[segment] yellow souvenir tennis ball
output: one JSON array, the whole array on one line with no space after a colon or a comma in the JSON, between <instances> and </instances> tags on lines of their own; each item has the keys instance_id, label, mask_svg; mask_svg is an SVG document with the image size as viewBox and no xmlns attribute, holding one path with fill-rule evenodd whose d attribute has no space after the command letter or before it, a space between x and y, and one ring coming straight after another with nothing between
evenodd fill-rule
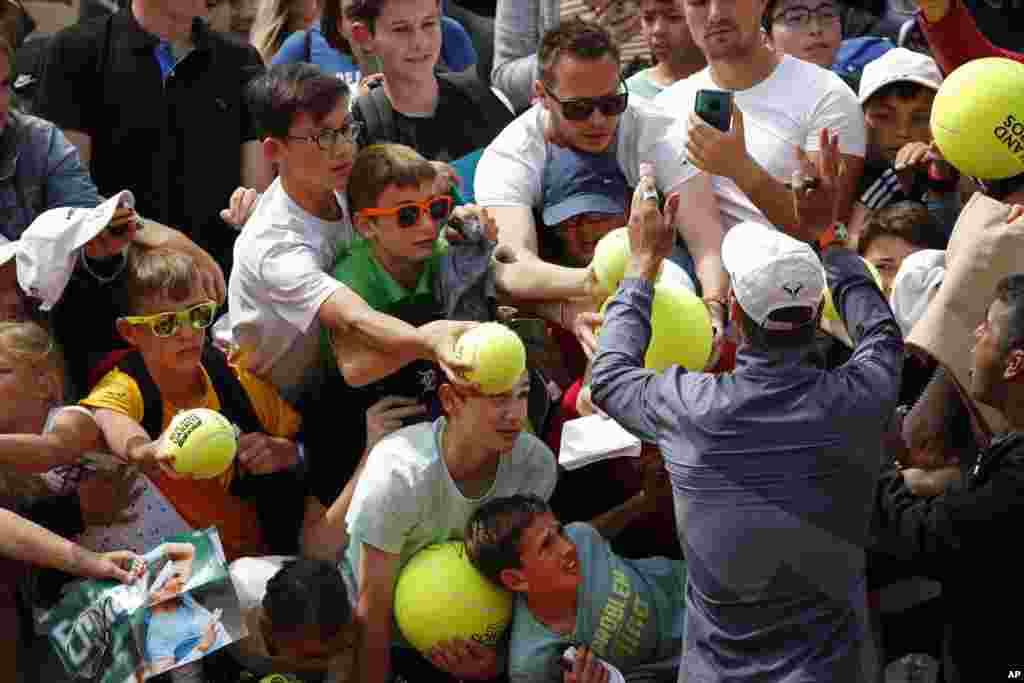
<instances>
[{"instance_id":1,"label":"yellow souvenir tennis ball","mask_svg":"<svg viewBox=\"0 0 1024 683\"><path fill-rule=\"evenodd\" d=\"M202 479L212 478L221 474L229 467L236 453L238 442L236 429L230 421L217 411L203 408L198 408L178 413L172 420L166 432L163 451L174 456L173 468L179 473Z\"/></svg>"},{"instance_id":2,"label":"yellow souvenir tennis ball","mask_svg":"<svg viewBox=\"0 0 1024 683\"><path fill-rule=\"evenodd\" d=\"M624 276L630 253L628 227L622 227L611 231L603 236L598 242L595 248L592 264L599 283L609 293L615 292Z\"/></svg>"},{"instance_id":3,"label":"yellow souvenir tennis ball","mask_svg":"<svg viewBox=\"0 0 1024 683\"><path fill-rule=\"evenodd\" d=\"M492 322L478 325L462 335L456 343L456 352L461 359L471 364L473 368L467 374L467 379L479 385L483 393L491 395L505 393L514 388L526 369L526 350L522 341L516 333L501 323Z\"/></svg>"},{"instance_id":4,"label":"yellow souvenir tennis ball","mask_svg":"<svg viewBox=\"0 0 1024 683\"><path fill-rule=\"evenodd\" d=\"M1004 179L1024 172L1024 64L1004 58L985 58L970 61L953 71L944 81L933 102L931 117L932 135L942 155L962 173L985 180Z\"/></svg>"},{"instance_id":5,"label":"yellow souvenir tennis ball","mask_svg":"<svg viewBox=\"0 0 1024 683\"><path fill-rule=\"evenodd\" d=\"M683 285L668 281L660 281L655 284L651 313L651 337L645 357L645 367L660 372L674 365L679 365L691 371L703 371L711 354L713 339L713 331L709 313L703 301ZM608 304L607 300L600 310L603 314Z\"/></svg>"},{"instance_id":6,"label":"yellow souvenir tennis ball","mask_svg":"<svg viewBox=\"0 0 1024 683\"><path fill-rule=\"evenodd\" d=\"M824 306L823 317L828 320L837 322L841 319L835 306L829 289L826 287L824 294ZM880 289L882 288L882 281L879 273L874 265L862 257L860 258Z\"/></svg>"},{"instance_id":7,"label":"yellow souvenir tennis ball","mask_svg":"<svg viewBox=\"0 0 1024 683\"><path fill-rule=\"evenodd\" d=\"M489 581L471 564L462 541L449 541L428 546L416 553L400 571L394 593L394 615L402 634L409 643L423 654L440 642L457 638L494 647L501 639L511 620L513 601L511 592Z\"/></svg>"}]
</instances>

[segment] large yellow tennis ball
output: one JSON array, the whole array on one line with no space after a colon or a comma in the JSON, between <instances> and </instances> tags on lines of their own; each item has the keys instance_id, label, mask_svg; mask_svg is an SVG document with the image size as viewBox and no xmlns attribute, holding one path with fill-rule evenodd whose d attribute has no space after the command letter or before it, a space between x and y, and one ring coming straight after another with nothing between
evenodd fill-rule
<instances>
[{"instance_id":1,"label":"large yellow tennis ball","mask_svg":"<svg viewBox=\"0 0 1024 683\"><path fill-rule=\"evenodd\" d=\"M457 638L490 646L498 645L511 620L513 601L511 592L489 581L471 564L462 541L449 541L428 546L416 553L400 571L394 594L394 615L402 634L409 643L423 654L440 642Z\"/></svg>"},{"instance_id":2,"label":"large yellow tennis ball","mask_svg":"<svg viewBox=\"0 0 1024 683\"><path fill-rule=\"evenodd\" d=\"M826 288L824 294L824 306L823 317L828 320L838 322L840 318L831 295L830 290ZM878 271L874 265L862 257L861 259L874 279L879 288L882 289L882 283L880 275Z\"/></svg>"},{"instance_id":3,"label":"large yellow tennis ball","mask_svg":"<svg viewBox=\"0 0 1024 683\"><path fill-rule=\"evenodd\" d=\"M501 323L492 322L482 324L463 334L456 343L456 352L461 359L471 364L473 368L467 374L467 379L479 385L482 392L491 395L505 393L514 388L526 369L526 350L522 341L516 333Z\"/></svg>"},{"instance_id":4,"label":"large yellow tennis ball","mask_svg":"<svg viewBox=\"0 0 1024 683\"><path fill-rule=\"evenodd\" d=\"M1004 58L985 58L970 61L958 68L945 79L933 102L931 117L932 135L942 155L962 173L985 180L1004 179L1024 172L1024 64Z\"/></svg>"},{"instance_id":5,"label":"large yellow tennis ball","mask_svg":"<svg viewBox=\"0 0 1024 683\"><path fill-rule=\"evenodd\" d=\"M177 472L201 479L216 477L224 472L230 465L236 454L238 442L236 430L232 423L220 413L209 409L199 408L178 413L169 424L163 446L163 451L174 456L174 468Z\"/></svg>"},{"instance_id":6,"label":"large yellow tennis ball","mask_svg":"<svg viewBox=\"0 0 1024 683\"><path fill-rule=\"evenodd\" d=\"M611 231L603 236L598 242L595 248L592 264L594 271L601 286L609 293L615 292L624 276L630 253L628 227L622 227Z\"/></svg>"},{"instance_id":7,"label":"large yellow tennis ball","mask_svg":"<svg viewBox=\"0 0 1024 683\"><path fill-rule=\"evenodd\" d=\"M703 301L683 285L665 280L655 283L651 314L651 337L645 357L645 367L660 372L674 365L679 365L690 371L703 371L711 354L713 339L713 329L707 308ZM602 305L601 312L605 311L610 299Z\"/></svg>"}]
</instances>

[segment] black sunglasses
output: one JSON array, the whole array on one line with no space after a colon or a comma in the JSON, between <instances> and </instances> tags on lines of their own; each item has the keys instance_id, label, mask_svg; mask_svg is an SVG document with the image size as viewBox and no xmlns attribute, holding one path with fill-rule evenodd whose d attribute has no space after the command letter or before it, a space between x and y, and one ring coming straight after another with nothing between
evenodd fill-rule
<instances>
[{"instance_id":1,"label":"black sunglasses","mask_svg":"<svg viewBox=\"0 0 1024 683\"><path fill-rule=\"evenodd\" d=\"M608 117L619 116L625 111L628 105L628 89L624 81L620 81L624 92L616 94L590 98L576 98L563 100L554 94L553 90L548 84L544 84L545 92L560 105L563 116L568 120L575 121L584 121L591 117L595 109L599 109L604 116Z\"/></svg>"}]
</instances>

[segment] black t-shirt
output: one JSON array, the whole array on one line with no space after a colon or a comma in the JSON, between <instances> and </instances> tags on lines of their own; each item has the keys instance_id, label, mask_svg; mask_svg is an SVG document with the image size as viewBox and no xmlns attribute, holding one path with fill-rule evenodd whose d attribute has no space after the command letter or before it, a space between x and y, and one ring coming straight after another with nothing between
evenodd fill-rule
<instances>
[{"instance_id":1,"label":"black t-shirt","mask_svg":"<svg viewBox=\"0 0 1024 683\"><path fill-rule=\"evenodd\" d=\"M155 51L160 39L142 29L128 8L111 16L83 22L63 30L52 39L36 101L36 112L66 130L85 131L92 139L90 172L101 194L109 196L125 188L133 191L139 213L180 230L213 255L227 272L236 233L222 222L218 215L241 180L241 144L257 139L257 126L244 98L245 85L264 68L257 51L211 30L199 19L194 23L193 50L181 60L164 81Z\"/></svg>"},{"instance_id":2,"label":"black t-shirt","mask_svg":"<svg viewBox=\"0 0 1024 683\"><path fill-rule=\"evenodd\" d=\"M485 147L514 119L513 114L489 88L471 77L463 74L442 74L438 76L439 92L437 106L432 115L410 116L393 110L380 88L372 92L364 104L390 109L393 125L369 125L360 105L355 108L354 115L367 127L362 143L369 144L389 142L403 144L413 148L426 159L447 162L456 160L472 152Z\"/></svg>"}]
</instances>

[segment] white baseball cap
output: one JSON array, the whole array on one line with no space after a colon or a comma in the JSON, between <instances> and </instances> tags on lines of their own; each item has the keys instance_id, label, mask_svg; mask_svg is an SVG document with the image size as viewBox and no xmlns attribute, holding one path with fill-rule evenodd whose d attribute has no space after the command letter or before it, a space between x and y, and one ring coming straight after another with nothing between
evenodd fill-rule
<instances>
[{"instance_id":1,"label":"white baseball cap","mask_svg":"<svg viewBox=\"0 0 1024 683\"><path fill-rule=\"evenodd\" d=\"M40 310L49 310L59 301L74 270L79 250L108 226L118 208L134 208L134 196L127 190L118 193L96 208L58 208L49 210L39 215L21 236L17 252L18 274L19 283L26 294L41 301Z\"/></svg>"},{"instance_id":2,"label":"white baseball cap","mask_svg":"<svg viewBox=\"0 0 1024 683\"><path fill-rule=\"evenodd\" d=\"M904 48L899 47L889 50L863 67L858 94L859 100L862 105L873 95L883 87L896 82L912 82L938 91L944 79L935 60L929 56Z\"/></svg>"},{"instance_id":3,"label":"white baseball cap","mask_svg":"<svg viewBox=\"0 0 1024 683\"><path fill-rule=\"evenodd\" d=\"M923 315L935 292L942 283L946 269L946 251L927 249L912 253L904 259L894 280L890 297L890 305L904 336L909 335L910 331Z\"/></svg>"},{"instance_id":4,"label":"white baseball cap","mask_svg":"<svg viewBox=\"0 0 1024 683\"><path fill-rule=\"evenodd\" d=\"M747 221L732 227L724 238L721 251L723 264L732 281L732 288L737 301L744 312L754 323L768 330L793 330L799 324L768 320L771 314L782 309L805 307L811 319L821 304L826 285L824 269L818 257L810 246L783 233L758 223Z\"/></svg>"}]
</instances>

